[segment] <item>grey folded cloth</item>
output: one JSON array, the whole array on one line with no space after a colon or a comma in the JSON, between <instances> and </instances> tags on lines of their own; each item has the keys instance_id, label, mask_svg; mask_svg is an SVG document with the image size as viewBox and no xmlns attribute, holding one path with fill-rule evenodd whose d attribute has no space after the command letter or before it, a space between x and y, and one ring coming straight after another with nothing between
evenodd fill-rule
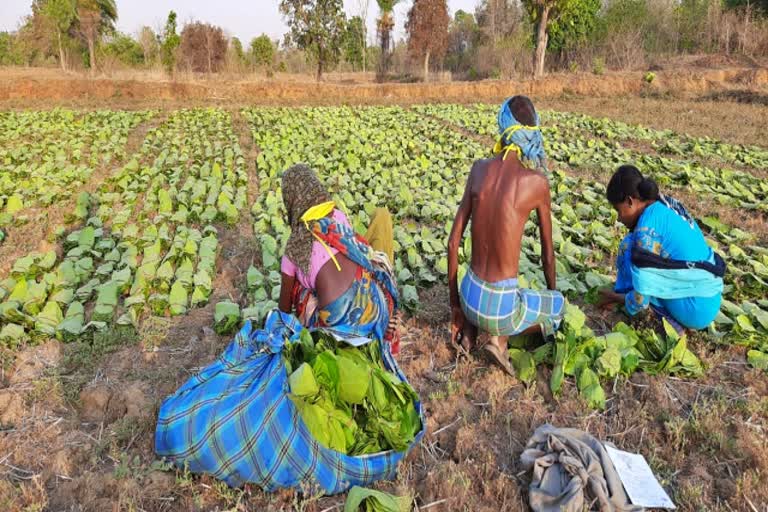
<instances>
[{"instance_id":1,"label":"grey folded cloth","mask_svg":"<svg viewBox=\"0 0 768 512\"><path fill-rule=\"evenodd\" d=\"M527 470L533 469L533 478L529 488L529 503L534 512L582 512L587 505L590 510L598 510L602 512L638 512L645 509L631 504L627 496L620 479L602 443L591 435L577 429L565 428L557 428L546 423L536 429L521 456L521 462Z\"/></svg>"}]
</instances>

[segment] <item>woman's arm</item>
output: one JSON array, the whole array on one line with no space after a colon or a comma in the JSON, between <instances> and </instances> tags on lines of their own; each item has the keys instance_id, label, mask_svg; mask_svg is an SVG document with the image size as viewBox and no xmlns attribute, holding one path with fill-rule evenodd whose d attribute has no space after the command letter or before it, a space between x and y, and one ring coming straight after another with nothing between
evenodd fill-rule
<instances>
[{"instance_id":1,"label":"woman's arm","mask_svg":"<svg viewBox=\"0 0 768 512\"><path fill-rule=\"evenodd\" d=\"M606 287L599 290L599 298L597 303L597 307L602 308L608 308L613 306L617 304L621 304L625 302L625 294L615 292L611 287Z\"/></svg>"},{"instance_id":2,"label":"woman's arm","mask_svg":"<svg viewBox=\"0 0 768 512\"><path fill-rule=\"evenodd\" d=\"M281 289L278 306L281 311L287 313L292 313L293 306L292 303L292 293L296 278L292 276L282 273Z\"/></svg>"}]
</instances>

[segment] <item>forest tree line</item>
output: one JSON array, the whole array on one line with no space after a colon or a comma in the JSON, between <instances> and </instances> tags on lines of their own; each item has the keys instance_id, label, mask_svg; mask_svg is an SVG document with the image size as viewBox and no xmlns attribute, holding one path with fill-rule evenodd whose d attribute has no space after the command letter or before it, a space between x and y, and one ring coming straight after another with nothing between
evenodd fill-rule
<instances>
[{"instance_id":1,"label":"forest tree line","mask_svg":"<svg viewBox=\"0 0 768 512\"><path fill-rule=\"evenodd\" d=\"M229 35L224 28L200 21L190 21L180 27L176 13L171 11L162 27L143 26L136 34L124 34L114 28L119 15L115 0L33 0L30 13L14 32L0 32L0 65L57 66L64 70L88 70L91 74L120 68L160 70L170 75L181 71L207 74L224 72L273 74L277 72L314 73L319 81L329 71L375 71L379 80L427 78L436 71L450 72L456 79L507 78L531 74L539 76L550 70L590 71L601 74L605 69L641 69L656 61L682 54L735 54L753 58L768 55L768 0L502 0L479 0L473 13L460 10L450 16L447 0L375 0L357 0L354 16L346 14L342 0L279 0L279 8L289 30L280 41L263 34L246 41ZM401 2L409 2L403 39L394 41L394 7ZM370 35L365 22L371 9L376 9L375 33Z\"/></svg>"}]
</instances>

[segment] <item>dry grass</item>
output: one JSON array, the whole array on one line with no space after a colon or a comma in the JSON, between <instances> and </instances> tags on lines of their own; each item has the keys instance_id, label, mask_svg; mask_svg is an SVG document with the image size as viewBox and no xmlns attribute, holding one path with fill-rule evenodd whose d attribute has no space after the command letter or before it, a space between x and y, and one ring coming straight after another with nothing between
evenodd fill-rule
<instances>
[{"instance_id":1,"label":"dry grass","mask_svg":"<svg viewBox=\"0 0 768 512\"><path fill-rule=\"evenodd\" d=\"M705 341L692 341L692 348L710 368L704 378L693 380L638 374L607 388L609 400L606 412L588 410L570 382L557 400L548 393L549 369L540 369L537 381L528 388L481 359L458 362L447 345L446 325L427 327L413 319L408 321L400 364L421 396L427 417L427 436L407 459L395 481L378 483L376 487L389 492L414 495L418 507L441 511L476 511L525 510L528 477L518 459L529 436L542 423L581 428L624 449L644 454L682 511L715 510L750 510L750 502L760 509L767 503L768 451L765 440L768 425L768 374L747 368L742 348L714 348ZM210 478L170 471L156 464L152 453L154 420L160 400L175 389L199 367L213 360L228 340L205 331L211 320L212 308L204 308L191 319L174 319L150 359L143 343L134 343L93 362L94 374L117 390L139 383L145 384L150 402L145 418L111 418L100 424L81 424L78 409L65 406L50 377L25 385L27 399L25 416L14 432L0 434L0 453L14 453L9 462L19 470L0 479L0 503L8 504L4 510L100 510L118 503L121 510L171 511L225 509L243 511L303 510L318 512L343 504L343 496L305 500L288 490L268 496L250 485L235 491Z\"/></svg>"},{"instance_id":2,"label":"dry grass","mask_svg":"<svg viewBox=\"0 0 768 512\"><path fill-rule=\"evenodd\" d=\"M628 123L645 125L659 130L670 129L682 134L704 137L714 137L735 144L766 145L765 135L767 110L765 106L724 101L699 101L694 99L674 98L656 98L633 96L625 96L618 98L606 98L569 96L558 98L547 98L537 103L542 108L578 112L595 117L607 117Z\"/></svg>"}]
</instances>

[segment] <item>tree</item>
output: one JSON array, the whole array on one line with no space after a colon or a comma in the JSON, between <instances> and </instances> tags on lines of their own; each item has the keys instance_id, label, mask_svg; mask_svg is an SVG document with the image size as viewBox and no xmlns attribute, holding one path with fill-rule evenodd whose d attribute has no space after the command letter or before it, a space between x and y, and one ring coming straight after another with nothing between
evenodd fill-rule
<instances>
[{"instance_id":1,"label":"tree","mask_svg":"<svg viewBox=\"0 0 768 512\"><path fill-rule=\"evenodd\" d=\"M144 52L141 44L126 34L116 33L103 47L104 54L115 58L124 64L130 66L140 66L144 61Z\"/></svg>"},{"instance_id":2,"label":"tree","mask_svg":"<svg viewBox=\"0 0 768 512\"><path fill-rule=\"evenodd\" d=\"M344 51L344 57L345 61L351 64L354 71L363 66L365 46L361 46L361 41L365 41L365 36L364 23L362 18L358 16L354 16L348 21L343 43Z\"/></svg>"},{"instance_id":3,"label":"tree","mask_svg":"<svg viewBox=\"0 0 768 512\"><path fill-rule=\"evenodd\" d=\"M341 46L346 23L342 0L280 0L280 11L286 19L289 29L288 39L315 59L317 64L316 80L320 81L324 70L337 63L341 53Z\"/></svg>"},{"instance_id":4,"label":"tree","mask_svg":"<svg viewBox=\"0 0 768 512\"><path fill-rule=\"evenodd\" d=\"M452 71L465 71L471 67L471 60L476 50L480 37L480 30L473 15L462 10L457 10L449 28L447 57L446 64Z\"/></svg>"},{"instance_id":5,"label":"tree","mask_svg":"<svg viewBox=\"0 0 768 512\"><path fill-rule=\"evenodd\" d=\"M96 69L96 54L95 50L97 41L103 34L114 30L114 24L117 19L117 9L115 0L77 0L77 16L79 24L80 32L85 39L88 47L90 73L94 76Z\"/></svg>"},{"instance_id":6,"label":"tree","mask_svg":"<svg viewBox=\"0 0 768 512\"><path fill-rule=\"evenodd\" d=\"M66 37L72 26L77 16L76 8L76 4L74 0L48 0L42 5L41 14L45 18L52 28L56 35L59 57L59 62L62 70L66 72L67 64L62 39Z\"/></svg>"},{"instance_id":7,"label":"tree","mask_svg":"<svg viewBox=\"0 0 768 512\"><path fill-rule=\"evenodd\" d=\"M367 55L368 51L367 23L370 0L357 0L358 12L359 17L362 19L363 24L362 38L360 42L362 55L362 60L363 72L367 71Z\"/></svg>"},{"instance_id":8,"label":"tree","mask_svg":"<svg viewBox=\"0 0 768 512\"><path fill-rule=\"evenodd\" d=\"M194 22L186 25L181 34L181 42L179 48L180 53L192 71L212 73L217 72L221 69L226 59L227 41L221 28L203 22Z\"/></svg>"},{"instance_id":9,"label":"tree","mask_svg":"<svg viewBox=\"0 0 768 512\"><path fill-rule=\"evenodd\" d=\"M174 11L170 11L166 23L164 30L161 47L161 61L167 73L172 74L176 65L176 53L177 49L180 44L180 36L176 33L177 25L177 16Z\"/></svg>"},{"instance_id":10,"label":"tree","mask_svg":"<svg viewBox=\"0 0 768 512\"><path fill-rule=\"evenodd\" d=\"M275 52L275 48L271 40L266 34L263 34L253 39L250 44L250 59L254 66L270 69L274 61Z\"/></svg>"},{"instance_id":11,"label":"tree","mask_svg":"<svg viewBox=\"0 0 768 512\"><path fill-rule=\"evenodd\" d=\"M230 46L233 52L239 63L243 63L245 60L245 55L242 43L238 37L232 37L230 41Z\"/></svg>"},{"instance_id":12,"label":"tree","mask_svg":"<svg viewBox=\"0 0 768 512\"><path fill-rule=\"evenodd\" d=\"M562 52L585 43L592 37L598 28L600 11L602 4L601 0L573 0L568 2L563 7L556 19L551 22L548 29L548 38L547 51Z\"/></svg>"},{"instance_id":13,"label":"tree","mask_svg":"<svg viewBox=\"0 0 768 512\"><path fill-rule=\"evenodd\" d=\"M408 51L412 58L423 58L424 81L428 81L430 58L443 59L448 43L448 28L450 21L446 0L414 0L412 7L408 14L406 25L406 30L408 34Z\"/></svg>"},{"instance_id":14,"label":"tree","mask_svg":"<svg viewBox=\"0 0 768 512\"><path fill-rule=\"evenodd\" d=\"M159 48L158 45L158 38L150 26L143 26L139 32L138 41L142 49L144 63L148 65L153 64L156 60Z\"/></svg>"},{"instance_id":15,"label":"tree","mask_svg":"<svg viewBox=\"0 0 768 512\"><path fill-rule=\"evenodd\" d=\"M581 0L521 0L529 14L536 27L536 43L534 55L534 77L541 77L544 73L545 55L548 42L550 26L556 22L563 12L567 12L572 8L571 5Z\"/></svg>"},{"instance_id":16,"label":"tree","mask_svg":"<svg viewBox=\"0 0 768 512\"><path fill-rule=\"evenodd\" d=\"M19 65L23 63L23 59L16 47L18 43L18 37L8 32L0 32L0 65L6 66L11 65Z\"/></svg>"},{"instance_id":17,"label":"tree","mask_svg":"<svg viewBox=\"0 0 768 512\"><path fill-rule=\"evenodd\" d=\"M400 0L377 0L380 11L380 15L377 21L377 31L379 40L380 48L379 66L377 72L377 81L383 81L389 69L389 65L391 57L391 34L394 27L393 9Z\"/></svg>"},{"instance_id":18,"label":"tree","mask_svg":"<svg viewBox=\"0 0 768 512\"><path fill-rule=\"evenodd\" d=\"M481 28L486 40L490 41L494 47L498 44L500 40L513 34L520 22L520 14L517 3L510 0L481 0L476 9L475 16L478 26Z\"/></svg>"}]
</instances>

